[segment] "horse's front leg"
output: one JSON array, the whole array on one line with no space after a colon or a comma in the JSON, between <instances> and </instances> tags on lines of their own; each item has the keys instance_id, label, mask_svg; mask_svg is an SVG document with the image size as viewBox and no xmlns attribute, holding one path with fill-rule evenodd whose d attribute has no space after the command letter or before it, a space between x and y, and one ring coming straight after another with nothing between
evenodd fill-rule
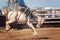
<instances>
[{"instance_id":1,"label":"horse's front leg","mask_svg":"<svg viewBox=\"0 0 60 40\"><path fill-rule=\"evenodd\" d=\"M7 32L10 28L10 26L6 21L6 25L5 29Z\"/></svg>"},{"instance_id":2,"label":"horse's front leg","mask_svg":"<svg viewBox=\"0 0 60 40\"><path fill-rule=\"evenodd\" d=\"M16 20L8 20L10 21L6 21L6 26L5 30L10 30L10 25L8 25L12 23Z\"/></svg>"}]
</instances>

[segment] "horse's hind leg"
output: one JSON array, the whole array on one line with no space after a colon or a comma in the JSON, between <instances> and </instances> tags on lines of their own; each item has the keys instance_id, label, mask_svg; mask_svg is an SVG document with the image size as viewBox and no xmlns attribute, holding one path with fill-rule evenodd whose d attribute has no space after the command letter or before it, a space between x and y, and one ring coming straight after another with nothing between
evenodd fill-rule
<instances>
[{"instance_id":1,"label":"horse's hind leg","mask_svg":"<svg viewBox=\"0 0 60 40\"><path fill-rule=\"evenodd\" d=\"M40 27L44 22L44 21L39 15L37 18L37 23L36 27L39 28L40 28Z\"/></svg>"},{"instance_id":2,"label":"horse's hind leg","mask_svg":"<svg viewBox=\"0 0 60 40\"><path fill-rule=\"evenodd\" d=\"M27 22L27 25L32 29L33 35L38 35L32 23L31 22Z\"/></svg>"}]
</instances>

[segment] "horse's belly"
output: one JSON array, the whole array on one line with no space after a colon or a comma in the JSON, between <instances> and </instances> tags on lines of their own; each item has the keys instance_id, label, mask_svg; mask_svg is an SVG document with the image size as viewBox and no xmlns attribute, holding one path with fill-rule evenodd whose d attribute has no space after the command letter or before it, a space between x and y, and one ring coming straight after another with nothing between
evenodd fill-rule
<instances>
[{"instance_id":1,"label":"horse's belly","mask_svg":"<svg viewBox=\"0 0 60 40\"><path fill-rule=\"evenodd\" d=\"M25 17L21 17L18 22L21 24L26 24L27 21Z\"/></svg>"},{"instance_id":2,"label":"horse's belly","mask_svg":"<svg viewBox=\"0 0 60 40\"><path fill-rule=\"evenodd\" d=\"M19 20L18 23L21 24L26 24L26 20Z\"/></svg>"}]
</instances>

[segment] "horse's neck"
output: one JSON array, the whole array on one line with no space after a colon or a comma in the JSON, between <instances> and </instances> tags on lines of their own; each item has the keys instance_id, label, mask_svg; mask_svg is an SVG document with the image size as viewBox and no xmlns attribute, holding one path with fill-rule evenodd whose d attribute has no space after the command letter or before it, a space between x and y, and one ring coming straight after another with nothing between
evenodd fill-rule
<instances>
[{"instance_id":1,"label":"horse's neck","mask_svg":"<svg viewBox=\"0 0 60 40\"><path fill-rule=\"evenodd\" d=\"M6 19L7 22L8 19L8 15L5 15Z\"/></svg>"},{"instance_id":2,"label":"horse's neck","mask_svg":"<svg viewBox=\"0 0 60 40\"><path fill-rule=\"evenodd\" d=\"M9 19L13 12L14 11L12 11L8 13L8 19Z\"/></svg>"}]
</instances>

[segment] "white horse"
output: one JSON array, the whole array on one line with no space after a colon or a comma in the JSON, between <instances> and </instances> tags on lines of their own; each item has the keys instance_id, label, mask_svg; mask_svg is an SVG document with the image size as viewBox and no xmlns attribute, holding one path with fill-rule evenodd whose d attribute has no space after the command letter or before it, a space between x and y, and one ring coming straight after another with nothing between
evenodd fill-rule
<instances>
[{"instance_id":1,"label":"white horse","mask_svg":"<svg viewBox=\"0 0 60 40\"><path fill-rule=\"evenodd\" d=\"M33 25L30 21L31 19L29 14L28 17L25 13L28 8L27 9L23 10L25 9L21 9L19 12L17 9L15 9L12 11L8 13L8 9L4 9L4 15L6 15L6 19L7 17L8 21L6 21L6 30L9 30L10 29L10 25L8 25L16 21L20 24L26 24L32 29L33 35L37 35L38 34L35 29ZM37 19L36 21L38 22L37 25L37 26L41 26L39 25L43 23L41 19L41 17L37 16L36 15Z\"/></svg>"},{"instance_id":2,"label":"white horse","mask_svg":"<svg viewBox=\"0 0 60 40\"><path fill-rule=\"evenodd\" d=\"M15 9L12 11L8 13L7 14L7 9L4 9L4 16L5 14L8 19L8 21L6 21L6 28L4 29L9 30L10 29L10 25L8 25L16 21L17 18L18 23L22 24L26 24L32 29L33 35L38 35L38 34L35 29L32 23L30 22L29 21L29 15L26 20L26 14L25 16L24 12L19 11L16 9ZM22 21L22 19L23 19L23 20ZM27 20L28 20L28 21L27 22Z\"/></svg>"}]
</instances>

